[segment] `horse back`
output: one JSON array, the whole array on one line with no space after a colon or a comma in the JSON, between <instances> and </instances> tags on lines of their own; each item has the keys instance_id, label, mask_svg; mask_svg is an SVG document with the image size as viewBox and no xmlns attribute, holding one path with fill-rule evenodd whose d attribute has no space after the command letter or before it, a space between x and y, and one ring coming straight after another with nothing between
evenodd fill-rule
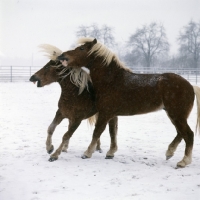
<instances>
[{"instance_id":1,"label":"horse back","mask_svg":"<svg viewBox=\"0 0 200 200\"><path fill-rule=\"evenodd\" d=\"M135 74L127 71L122 75L117 75L117 80L113 77L113 84L111 78L109 83L98 89L102 91L97 91L97 105L99 110L102 108L108 112L113 112L119 115L128 115L143 114L156 111L162 109L169 109L179 107L185 104L187 108L186 110L193 105L194 95L193 89L190 83L186 80L180 76L172 73L156 74ZM187 100L183 100L187 98Z\"/></svg>"}]
</instances>

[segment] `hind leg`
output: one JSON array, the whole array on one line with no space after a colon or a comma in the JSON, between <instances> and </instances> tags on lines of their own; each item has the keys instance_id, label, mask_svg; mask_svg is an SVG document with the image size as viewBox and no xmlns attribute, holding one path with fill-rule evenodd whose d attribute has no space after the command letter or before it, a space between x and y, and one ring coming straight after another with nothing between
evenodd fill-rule
<instances>
[{"instance_id":1,"label":"hind leg","mask_svg":"<svg viewBox=\"0 0 200 200\"><path fill-rule=\"evenodd\" d=\"M112 159L114 157L114 153L116 152L118 148L117 143L117 137L118 123L118 119L119 118L116 117L112 118L109 122L109 131L111 139L110 149L109 150L106 155L106 159Z\"/></svg>"},{"instance_id":2,"label":"hind leg","mask_svg":"<svg viewBox=\"0 0 200 200\"><path fill-rule=\"evenodd\" d=\"M92 140L90 144L87 149L82 156L83 159L90 158L92 157L92 155L96 148L97 142L99 139L102 133L105 129L108 122L110 118L108 117L107 117L99 112L99 114L97 122L95 126L95 128L93 132Z\"/></svg>"},{"instance_id":3,"label":"hind leg","mask_svg":"<svg viewBox=\"0 0 200 200\"><path fill-rule=\"evenodd\" d=\"M46 149L49 154L51 154L53 152L54 148L54 146L52 144L52 136L55 130L55 129L60 123L63 119L63 117L59 110L60 109L58 109L54 118L51 124L49 125L47 133L48 133L46 143Z\"/></svg>"},{"instance_id":4,"label":"hind leg","mask_svg":"<svg viewBox=\"0 0 200 200\"><path fill-rule=\"evenodd\" d=\"M168 147L168 150L166 152L166 160L170 159L174 154L174 152L175 152L177 147L181 141L182 139L181 135L178 131L177 134L177 135L174 139L170 144Z\"/></svg>"},{"instance_id":5,"label":"hind leg","mask_svg":"<svg viewBox=\"0 0 200 200\"><path fill-rule=\"evenodd\" d=\"M184 135L183 133L183 138L185 141L186 145L185 150L185 154L183 158L180 162L177 163L177 167L184 167L192 162L192 156L193 144L194 134L193 132L188 125L189 124L186 124L187 128L187 133L186 131Z\"/></svg>"},{"instance_id":6,"label":"hind leg","mask_svg":"<svg viewBox=\"0 0 200 200\"><path fill-rule=\"evenodd\" d=\"M176 128L178 133L180 133L181 136L184 140L186 144L185 150L185 154L183 158L180 162L177 163L177 167L184 167L192 162L192 157L193 141L194 135L193 131L192 131L187 123L187 120L185 119L175 119L177 120L172 120Z\"/></svg>"}]
</instances>

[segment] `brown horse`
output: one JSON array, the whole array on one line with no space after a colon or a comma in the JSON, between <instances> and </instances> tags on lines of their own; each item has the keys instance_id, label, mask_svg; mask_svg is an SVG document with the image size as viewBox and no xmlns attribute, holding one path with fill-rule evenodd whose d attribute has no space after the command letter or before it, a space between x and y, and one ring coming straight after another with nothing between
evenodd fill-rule
<instances>
[{"instance_id":1,"label":"brown horse","mask_svg":"<svg viewBox=\"0 0 200 200\"><path fill-rule=\"evenodd\" d=\"M200 88L193 86L186 80L180 76L172 73L156 74L136 74L124 66L117 57L110 50L95 39L87 38L81 38L78 42L79 46L73 50L62 53L58 58L64 66L72 66L80 67L84 66L90 70L90 74L95 92L96 96L96 104L99 114L92 140L88 148L84 153L84 158L88 158L92 156L97 142L100 136L104 130L107 122L113 117L121 115L130 115L143 114L163 109L165 110L169 118L176 129L177 135L168 147L166 154L166 158L168 159L172 157L179 143L184 139L186 144L185 154L182 160L176 164L179 167L184 167L192 162L193 139L194 135L187 122L187 119L192 109L195 95L196 93L198 113L197 122L199 126L200 110Z\"/></svg>"},{"instance_id":2,"label":"brown horse","mask_svg":"<svg viewBox=\"0 0 200 200\"><path fill-rule=\"evenodd\" d=\"M94 116L97 112L95 105L95 96L90 77L86 72L81 69L72 69L63 67L58 60L55 60L56 57L62 53L58 48L50 45L42 45L43 50L48 53L48 57L51 59L46 65L33 75L31 76L30 81L37 82L37 87L42 87L51 83L56 82L60 83L61 89L61 95L58 104L58 109L54 118L48 129L48 134L46 142L46 149L49 154L53 152L54 148L52 144L52 136L55 129L58 124L65 118L69 118L69 123L68 130L63 137L62 142L57 150L51 156L49 160L51 162L58 159L58 157L62 151L67 151L69 140L73 134L80 124L83 119L89 118L89 122L94 122ZM107 153L106 158L112 158L113 152L117 152L116 134L117 136L117 118L115 117L109 121L109 129L111 138L111 142L110 149ZM98 140L97 150L101 151L100 144L100 140Z\"/></svg>"}]
</instances>

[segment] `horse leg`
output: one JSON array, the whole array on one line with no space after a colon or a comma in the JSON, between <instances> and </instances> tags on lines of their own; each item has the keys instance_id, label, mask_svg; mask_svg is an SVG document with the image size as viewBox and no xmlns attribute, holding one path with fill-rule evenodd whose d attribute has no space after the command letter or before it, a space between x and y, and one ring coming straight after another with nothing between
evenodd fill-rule
<instances>
[{"instance_id":1,"label":"horse leg","mask_svg":"<svg viewBox=\"0 0 200 200\"><path fill-rule=\"evenodd\" d=\"M114 157L114 153L116 152L118 148L117 143L117 137L118 123L118 119L119 118L116 117L112 118L109 122L109 131L111 139L110 149L109 150L106 155L106 159L112 159Z\"/></svg>"},{"instance_id":2,"label":"horse leg","mask_svg":"<svg viewBox=\"0 0 200 200\"><path fill-rule=\"evenodd\" d=\"M69 120L69 124L70 122L68 130L63 136L62 141L59 147L51 156L49 160L51 162L52 162L58 159L59 155L60 155L62 150L63 150L63 148L67 143L73 134L80 124L81 122L81 120L72 120L74 121Z\"/></svg>"},{"instance_id":3,"label":"horse leg","mask_svg":"<svg viewBox=\"0 0 200 200\"><path fill-rule=\"evenodd\" d=\"M90 144L87 149L82 156L83 159L88 158L89 158L93 155L92 154L95 150L97 143L97 142L99 139L102 133L105 129L108 121L109 119L108 117L108 119L104 116L103 116L99 113L98 119L96 124L95 127L93 134L91 143Z\"/></svg>"},{"instance_id":4,"label":"horse leg","mask_svg":"<svg viewBox=\"0 0 200 200\"><path fill-rule=\"evenodd\" d=\"M181 141L182 139L181 135L177 130L177 135L171 143L169 144L168 149L166 152L166 160L170 159L174 154L174 152L175 152L177 147Z\"/></svg>"},{"instance_id":5,"label":"horse leg","mask_svg":"<svg viewBox=\"0 0 200 200\"><path fill-rule=\"evenodd\" d=\"M112 159L114 156L114 154L117 150L118 149L117 144L117 140L116 135L117 137L118 123L118 119L119 118L115 117L113 118L108 122L109 124L109 131L111 139L111 142L110 149L107 153L106 155L106 159ZM100 152L101 153L103 152L101 148L100 147L100 137L97 142L97 145L96 150Z\"/></svg>"},{"instance_id":6,"label":"horse leg","mask_svg":"<svg viewBox=\"0 0 200 200\"><path fill-rule=\"evenodd\" d=\"M54 146L52 144L52 136L55 130L56 126L60 124L60 123L63 119L63 117L59 110L60 109L58 109L54 118L52 122L49 126L47 132L48 133L46 143L46 149L49 154L51 154L53 152L54 148Z\"/></svg>"},{"instance_id":7,"label":"horse leg","mask_svg":"<svg viewBox=\"0 0 200 200\"><path fill-rule=\"evenodd\" d=\"M183 158L180 162L177 163L177 167L184 167L192 162L192 157L193 141L194 135L193 131L192 131L187 123L187 120L185 119L172 119L173 123L175 126L177 130L177 132L181 134L181 136L184 140L186 144L185 150L185 154ZM180 141L180 137L179 135L179 139Z\"/></svg>"},{"instance_id":8,"label":"horse leg","mask_svg":"<svg viewBox=\"0 0 200 200\"><path fill-rule=\"evenodd\" d=\"M63 152L67 152L67 150L69 146L69 140L66 140L63 146L62 151ZM70 121L69 120L68 131L71 125Z\"/></svg>"},{"instance_id":9,"label":"horse leg","mask_svg":"<svg viewBox=\"0 0 200 200\"><path fill-rule=\"evenodd\" d=\"M69 144L69 140L66 140L64 146L63 144L62 152L67 152L67 151Z\"/></svg>"},{"instance_id":10,"label":"horse leg","mask_svg":"<svg viewBox=\"0 0 200 200\"><path fill-rule=\"evenodd\" d=\"M101 145L100 138L99 138L97 142L96 151L99 151L97 152L102 153L103 151L100 146Z\"/></svg>"},{"instance_id":11,"label":"horse leg","mask_svg":"<svg viewBox=\"0 0 200 200\"><path fill-rule=\"evenodd\" d=\"M192 162L192 154L193 146L194 134L192 130L190 128L188 124L186 124L187 129L187 133L186 131L184 135L183 133L183 138L185 141L186 145L185 150L185 154L183 158L180 162L177 163L177 167L184 167Z\"/></svg>"}]
</instances>

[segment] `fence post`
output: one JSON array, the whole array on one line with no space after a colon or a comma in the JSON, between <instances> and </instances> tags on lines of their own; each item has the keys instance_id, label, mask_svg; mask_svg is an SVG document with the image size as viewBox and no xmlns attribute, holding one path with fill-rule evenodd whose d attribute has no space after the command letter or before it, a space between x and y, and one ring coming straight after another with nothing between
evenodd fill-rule
<instances>
[{"instance_id":1,"label":"fence post","mask_svg":"<svg viewBox=\"0 0 200 200\"><path fill-rule=\"evenodd\" d=\"M12 65L10 68L10 80L12 83Z\"/></svg>"}]
</instances>

